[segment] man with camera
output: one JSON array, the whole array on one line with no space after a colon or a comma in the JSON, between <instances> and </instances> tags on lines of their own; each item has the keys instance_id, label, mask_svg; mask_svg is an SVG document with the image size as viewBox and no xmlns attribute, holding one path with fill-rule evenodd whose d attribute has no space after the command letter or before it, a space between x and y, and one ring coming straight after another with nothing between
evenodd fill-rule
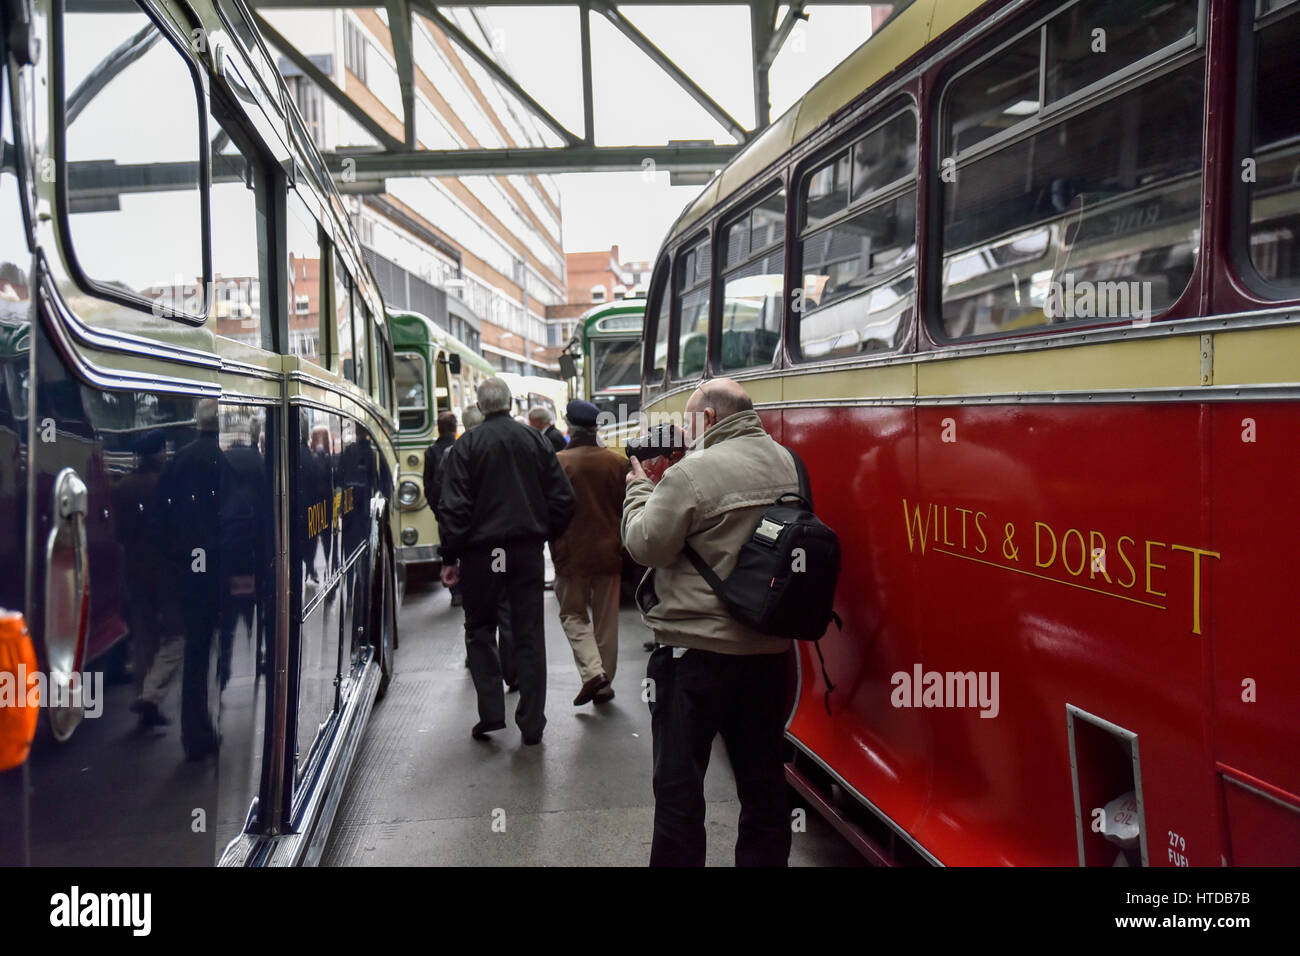
<instances>
[{"instance_id":1,"label":"man with camera","mask_svg":"<svg viewBox=\"0 0 1300 956\"><path fill-rule=\"evenodd\" d=\"M439 513L444 586L453 587L464 570L464 608L468 661L478 697L479 721L471 732L477 740L505 727L504 695L501 664L495 639L499 601L504 592L509 601L512 656L521 695L515 716L525 744L540 744L545 723L546 674L543 608L543 542L564 532L574 512L573 488L542 434L514 421L509 414L511 398L508 386L500 378L489 378L478 387L478 405L486 419L455 442L442 462Z\"/></svg>"},{"instance_id":2,"label":"man with camera","mask_svg":"<svg viewBox=\"0 0 1300 956\"><path fill-rule=\"evenodd\" d=\"M793 457L767 434L746 392L733 380L713 379L700 386L687 402L684 426L691 452L666 470L656 485L647 475L633 448L622 522L623 544L634 559L650 569L638 589L637 601L659 644L647 666L653 740L653 784L656 801L651 866L703 866L706 847L703 784L714 736L721 732L736 778L741 810L735 860L738 866L786 866L791 839L782 752L789 640L752 631L733 617L683 552L688 544L724 580L770 504L781 495L798 493L799 481Z\"/></svg>"}]
</instances>

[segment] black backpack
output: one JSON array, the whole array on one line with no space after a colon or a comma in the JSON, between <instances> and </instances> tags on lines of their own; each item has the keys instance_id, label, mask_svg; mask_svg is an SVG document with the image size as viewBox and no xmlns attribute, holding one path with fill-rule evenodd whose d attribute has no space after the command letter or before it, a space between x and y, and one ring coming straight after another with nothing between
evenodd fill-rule
<instances>
[{"instance_id":1,"label":"black backpack","mask_svg":"<svg viewBox=\"0 0 1300 956\"><path fill-rule=\"evenodd\" d=\"M843 623L832 608L840 566L840 547L837 534L814 515L810 482L802 461L794 451L787 448L795 464L801 494L783 494L765 511L749 540L741 547L734 569L724 582L689 544L683 549L686 556L734 618L754 630L767 635L814 642L819 641L833 620L840 629ZM827 699L834 687L826 677Z\"/></svg>"}]
</instances>

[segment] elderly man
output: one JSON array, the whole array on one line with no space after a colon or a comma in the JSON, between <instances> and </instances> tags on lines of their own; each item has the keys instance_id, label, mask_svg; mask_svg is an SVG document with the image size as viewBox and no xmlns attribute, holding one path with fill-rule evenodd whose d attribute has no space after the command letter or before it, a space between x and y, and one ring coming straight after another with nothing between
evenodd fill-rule
<instances>
[{"instance_id":1,"label":"elderly man","mask_svg":"<svg viewBox=\"0 0 1300 956\"><path fill-rule=\"evenodd\" d=\"M566 444L563 434L554 426L552 413L544 406L533 406L528 413L528 422L531 427L538 431L546 438L557 453L565 448Z\"/></svg>"},{"instance_id":2,"label":"elderly man","mask_svg":"<svg viewBox=\"0 0 1300 956\"><path fill-rule=\"evenodd\" d=\"M704 865L706 847L703 784L714 736L721 732L735 775L741 810L735 857L736 865L785 866L792 838L783 772L783 706L791 641L755 633L734 619L682 552L688 542L723 580L732 572L740 547L751 537L765 509L782 494L798 492L798 474L791 454L768 436L746 393L734 380L718 379L702 384L687 402L685 428L692 450L654 485L636 460L631 461L622 524L624 545L635 560L649 568L636 597L659 645L647 664L653 741L653 785L656 802L650 865Z\"/></svg>"},{"instance_id":3,"label":"elderly man","mask_svg":"<svg viewBox=\"0 0 1300 956\"><path fill-rule=\"evenodd\" d=\"M545 723L546 676L543 613L543 543L562 534L573 515L574 501L571 485L541 433L513 421L509 414L511 398L508 386L499 378L489 378L478 387L478 404L486 419L455 442L442 462L439 513L444 586L454 586L463 567L466 646L477 695L479 720L471 732L477 740L506 727L501 665L495 640L498 602L503 593L509 598L512 660L521 693L515 716L525 744L540 744Z\"/></svg>"},{"instance_id":4,"label":"elderly man","mask_svg":"<svg viewBox=\"0 0 1300 956\"><path fill-rule=\"evenodd\" d=\"M582 685L573 705L606 702L614 698L612 683L617 665L619 590L622 563L620 529L627 463L622 456L599 445L596 431L598 408L590 402L575 400L568 403L566 415L571 437L570 445L557 456L573 488L576 501L575 516L567 532L554 543L552 551L556 574L555 590L560 606L560 619L573 651Z\"/></svg>"}]
</instances>

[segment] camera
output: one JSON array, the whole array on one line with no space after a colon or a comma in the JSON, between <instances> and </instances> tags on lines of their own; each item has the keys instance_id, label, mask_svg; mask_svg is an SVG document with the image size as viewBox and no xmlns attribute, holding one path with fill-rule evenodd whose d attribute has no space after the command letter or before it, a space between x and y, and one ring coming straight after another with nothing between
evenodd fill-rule
<instances>
[{"instance_id":1,"label":"camera","mask_svg":"<svg viewBox=\"0 0 1300 956\"><path fill-rule=\"evenodd\" d=\"M676 426L669 422L652 427L645 435L628 439L625 445L625 452L629 459L635 458L643 462L659 457L671 457L685 453L686 441L685 434Z\"/></svg>"}]
</instances>

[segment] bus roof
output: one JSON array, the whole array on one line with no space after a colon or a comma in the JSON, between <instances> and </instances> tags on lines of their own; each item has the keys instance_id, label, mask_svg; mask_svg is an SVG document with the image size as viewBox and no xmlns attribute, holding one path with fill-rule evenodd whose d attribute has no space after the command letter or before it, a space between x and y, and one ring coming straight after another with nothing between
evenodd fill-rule
<instances>
[{"instance_id":1,"label":"bus roof","mask_svg":"<svg viewBox=\"0 0 1300 956\"><path fill-rule=\"evenodd\" d=\"M452 334L422 314L405 310L388 309L387 314L390 322L394 347L426 346L432 343L444 349L460 354L463 362L471 365L490 375L494 375L498 372L489 362Z\"/></svg>"},{"instance_id":2,"label":"bus roof","mask_svg":"<svg viewBox=\"0 0 1300 956\"><path fill-rule=\"evenodd\" d=\"M621 300L615 304L604 304L591 309L582 316L581 320L584 337L589 337L594 333L635 332L639 338L641 328L641 322L635 328L597 329L597 325L605 319L623 316L631 316L644 317L645 299L635 300Z\"/></svg>"},{"instance_id":3,"label":"bus roof","mask_svg":"<svg viewBox=\"0 0 1300 956\"><path fill-rule=\"evenodd\" d=\"M693 201L687 205L669 231L665 243L677 237L808 136L856 98L916 54L928 43L990 0L901 0L901 7L878 30L815 85L802 98L734 156Z\"/></svg>"}]
</instances>

